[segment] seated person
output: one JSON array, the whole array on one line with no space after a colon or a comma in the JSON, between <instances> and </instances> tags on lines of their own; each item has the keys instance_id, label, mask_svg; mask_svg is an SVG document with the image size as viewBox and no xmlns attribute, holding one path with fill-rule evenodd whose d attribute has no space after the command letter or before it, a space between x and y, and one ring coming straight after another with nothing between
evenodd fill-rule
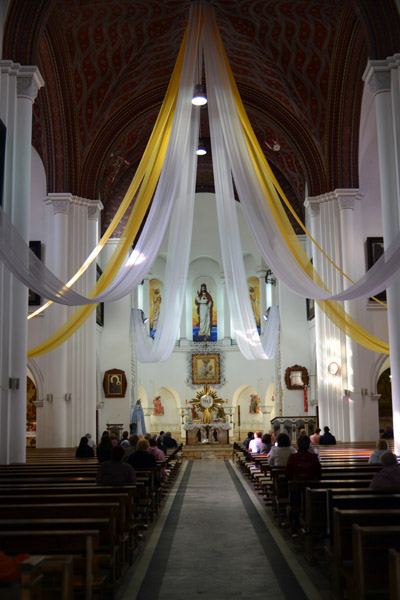
<instances>
[{"instance_id":1,"label":"seated person","mask_svg":"<svg viewBox=\"0 0 400 600\"><path fill-rule=\"evenodd\" d=\"M271 466L282 467L286 466L288 458L292 454L296 453L296 450L291 445L291 441L289 437L286 433L280 433L277 438L277 446L272 447L271 451L269 455L269 465Z\"/></svg>"},{"instance_id":2,"label":"seated person","mask_svg":"<svg viewBox=\"0 0 400 600\"><path fill-rule=\"evenodd\" d=\"M108 432L102 436L100 443L97 447L96 451L96 455L99 463L102 463L106 461L111 460L111 453L113 446Z\"/></svg>"},{"instance_id":3,"label":"seated person","mask_svg":"<svg viewBox=\"0 0 400 600\"><path fill-rule=\"evenodd\" d=\"M255 432L254 433L254 437L250 442L248 448L248 450L252 453L259 453L263 450L260 449L263 447L262 439L262 433L257 431Z\"/></svg>"},{"instance_id":4,"label":"seated person","mask_svg":"<svg viewBox=\"0 0 400 600\"><path fill-rule=\"evenodd\" d=\"M88 438L85 436L83 436L80 441L80 443L76 451L76 458L82 458L93 457L95 456L93 448L88 444Z\"/></svg>"},{"instance_id":5,"label":"seated person","mask_svg":"<svg viewBox=\"0 0 400 600\"><path fill-rule=\"evenodd\" d=\"M310 440L312 444L319 444L319 442L321 435L321 428L317 427L319 428L316 428L314 434L313 433L310 437Z\"/></svg>"},{"instance_id":6,"label":"seated person","mask_svg":"<svg viewBox=\"0 0 400 600\"><path fill-rule=\"evenodd\" d=\"M136 474L133 468L123 460L126 452L122 446L116 446L112 448L111 455L111 460L103 462L100 466L97 474L96 481L98 484L109 485L122 485L130 483L136 483Z\"/></svg>"},{"instance_id":7,"label":"seated person","mask_svg":"<svg viewBox=\"0 0 400 600\"><path fill-rule=\"evenodd\" d=\"M262 444L261 453L266 454L268 454L270 452L272 445L271 440L271 436L269 433L265 433L262 437Z\"/></svg>"},{"instance_id":8,"label":"seated person","mask_svg":"<svg viewBox=\"0 0 400 600\"><path fill-rule=\"evenodd\" d=\"M141 438L137 443L135 453L129 456L126 462L131 465L135 469L148 469L156 467L156 460L154 456L147 451L150 445L149 441L145 438Z\"/></svg>"},{"instance_id":9,"label":"seated person","mask_svg":"<svg viewBox=\"0 0 400 600\"><path fill-rule=\"evenodd\" d=\"M381 440L378 440L376 445L377 449L372 452L369 458L368 463L371 464L381 464L381 457L383 453L388 451L389 450L389 446L388 442L384 439L379 439Z\"/></svg>"},{"instance_id":10,"label":"seated person","mask_svg":"<svg viewBox=\"0 0 400 600\"><path fill-rule=\"evenodd\" d=\"M178 445L176 440L171 436L171 432L166 432L163 437L163 444L164 444L166 448L176 448Z\"/></svg>"},{"instance_id":11,"label":"seated person","mask_svg":"<svg viewBox=\"0 0 400 600\"><path fill-rule=\"evenodd\" d=\"M390 451L386 451L381 456L382 469L375 474L369 487L372 489L395 489L400 488L400 466L397 461L397 456Z\"/></svg>"},{"instance_id":12,"label":"seated person","mask_svg":"<svg viewBox=\"0 0 400 600\"><path fill-rule=\"evenodd\" d=\"M320 479L322 471L318 456L313 452L309 453L310 443L310 439L307 435L299 436L298 443L298 452L289 456L286 464L285 473L286 477L290 480L297 481L317 481Z\"/></svg>"},{"instance_id":13,"label":"seated person","mask_svg":"<svg viewBox=\"0 0 400 600\"><path fill-rule=\"evenodd\" d=\"M244 441L243 440L243 444L247 450L249 448L249 444L250 442L254 437L254 433L252 432L248 432L248 434Z\"/></svg>"},{"instance_id":14,"label":"seated person","mask_svg":"<svg viewBox=\"0 0 400 600\"><path fill-rule=\"evenodd\" d=\"M124 431L122 435L122 437L119 443L119 445L124 446L122 447L126 448L130 446L129 437L129 433L128 431Z\"/></svg>"},{"instance_id":15,"label":"seated person","mask_svg":"<svg viewBox=\"0 0 400 600\"><path fill-rule=\"evenodd\" d=\"M136 445L139 439L139 437L137 434L133 434L129 436L129 446L125 448L125 459L123 460L127 461L128 457L136 451Z\"/></svg>"},{"instance_id":16,"label":"seated person","mask_svg":"<svg viewBox=\"0 0 400 600\"><path fill-rule=\"evenodd\" d=\"M320 437L319 444L322 445L335 445L336 443L336 438L330 433L330 429L327 425L324 428L324 434Z\"/></svg>"}]
</instances>

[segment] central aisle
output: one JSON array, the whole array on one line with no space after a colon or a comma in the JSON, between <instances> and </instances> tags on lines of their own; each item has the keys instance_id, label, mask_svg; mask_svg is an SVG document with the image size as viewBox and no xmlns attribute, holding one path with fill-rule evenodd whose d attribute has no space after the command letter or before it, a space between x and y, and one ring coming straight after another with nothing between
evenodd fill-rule
<instances>
[{"instance_id":1,"label":"central aisle","mask_svg":"<svg viewBox=\"0 0 400 600\"><path fill-rule=\"evenodd\" d=\"M133 574L124 591L117 597L121 600L182 600L193 597L206 597L212 600L227 600L243 598L254 600L269 597L275 600L321 598L315 589L297 568L297 578L289 565L272 535L263 510L246 490L237 474L236 468L230 461L216 460L185 461L176 488L176 492L167 502L146 545L142 555L136 559L132 568Z\"/></svg>"}]
</instances>

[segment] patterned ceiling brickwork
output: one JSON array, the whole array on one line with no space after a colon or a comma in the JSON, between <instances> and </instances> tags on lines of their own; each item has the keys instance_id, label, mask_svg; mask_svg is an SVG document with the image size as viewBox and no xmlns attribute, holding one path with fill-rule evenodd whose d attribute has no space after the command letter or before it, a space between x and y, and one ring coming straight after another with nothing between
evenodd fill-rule
<instances>
[{"instance_id":1,"label":"patterned ceiling brickwork","mask_svg":"<svg viewBox=\"0 0 400 600\"><path fill-rule=\"evenodd\" d=\"M4 39L3 58L26 64L37 64L46 82L34 105L33 143L44 161L49 192L65 191L89 198L101 197L106 206L104 214L110 215L139 162L163 100L187 22L190 6L188 0L36 0L11 0ZM210 0L233 73L245 106L261 146L298 214L302 216L305 185L313 196L335 188L357 186L359 106L363 87L361 75L370 51L376 54L396 47L396 36L392 30L399 23L394 0L303 0ZM210 191L213 185L211 162L209 157L198 166L197 189ZM271 150L275 141L280 151Z\"/></svg>"}]
</instances>

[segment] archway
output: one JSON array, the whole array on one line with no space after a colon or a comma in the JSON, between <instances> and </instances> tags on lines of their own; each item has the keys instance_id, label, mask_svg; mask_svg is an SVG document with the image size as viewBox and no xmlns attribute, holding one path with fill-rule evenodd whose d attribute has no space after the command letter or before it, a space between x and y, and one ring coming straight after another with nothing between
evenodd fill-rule
<instances>
[{"instance_id":1,"label":"archway","mask_svg":"<svg viewBox=\"0 0 400 600\"><path fill-rule=\"evenodd\" d=\"M378 379L377 386L377 391L380 395L379 402L379 428L381 435L386 427L393 427L392 402L390 371L390 368L388 368L382 372Z\"/></svg>"},{"instance_id":2,"label":"archway","mask_svg":"<svg viewBox=\"0 0 400 600\"><path fill-rule=\"evenodd\" d=\"M27 375L27 395L26 428L26 445L30 447L36 447L36 437L37 415L37 411L35 403L37 399L37 392L35 384L33 380Z\"/></svg>"}]
</instances>

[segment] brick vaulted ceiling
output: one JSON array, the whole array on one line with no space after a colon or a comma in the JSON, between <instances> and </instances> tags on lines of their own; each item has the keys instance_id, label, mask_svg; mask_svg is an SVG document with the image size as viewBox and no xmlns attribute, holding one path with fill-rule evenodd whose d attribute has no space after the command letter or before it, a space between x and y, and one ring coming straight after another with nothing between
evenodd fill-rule
<instances>
[{"instance_id":1,"label":"brick vaulted ceiling","mask_svg":"<svg viewBox=\"0 0 400 600\"><path fill-rule=\"evenodd\" d=\"M104 205L103 226L107 225L137 167L161 106L187 23L190 5L187 0L11 0L3 43L3 58L24 64L37 65L45 81L34 104L33 143L43 161L47 177L48 192L67 192L90 199L101 198ZM312 196L343 187L357 187L358 135L360 104L363 88L362 77L368 58L386 58L397 51L398 13L392 0L210 0L239 91L261 146L284 190L298 214L302 218L305 187ZM197 190L214 190L210 158L199 158ZM202 108L202 137L208 136L207 112ZM279 152L273 149L275 141L280 146Z\"/></svg>"}]
</instances>

